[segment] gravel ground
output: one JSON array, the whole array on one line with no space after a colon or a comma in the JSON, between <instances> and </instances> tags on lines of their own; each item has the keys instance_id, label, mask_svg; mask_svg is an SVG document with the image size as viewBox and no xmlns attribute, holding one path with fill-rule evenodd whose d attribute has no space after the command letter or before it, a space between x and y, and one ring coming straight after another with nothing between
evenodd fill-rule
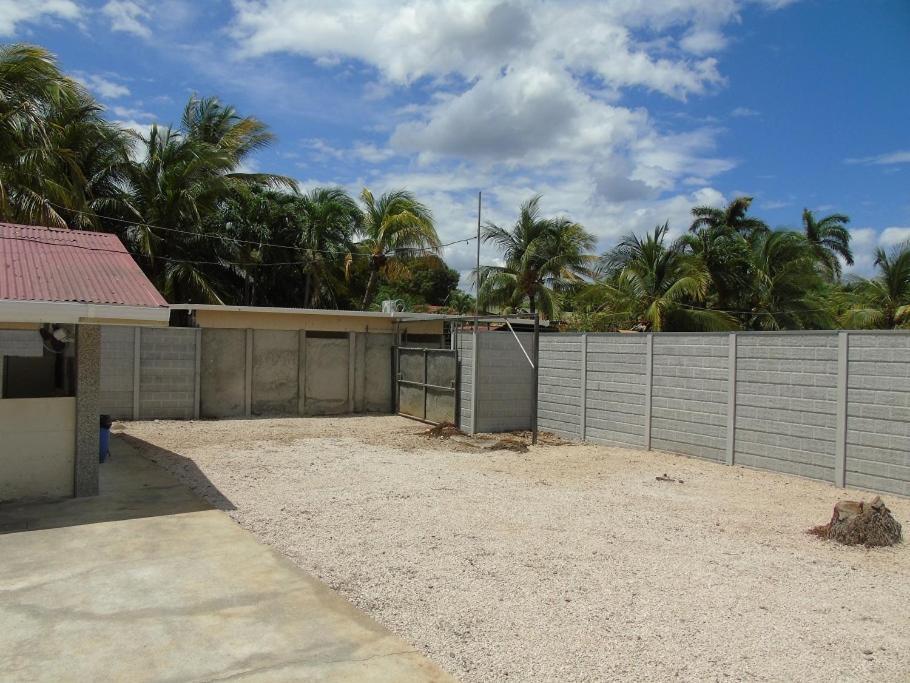
<instances>
[{"instance_id":1,"label":"gravel ground","mask_svg":"<svg viewBox=\"0 0 910 683\"><path fill-rule=\"evenodd\" d=\"M526 453L476 453L417 435L424 426L395 416L258 420L125 423L125 432L148 443L143 452L179 475L267 544L273 545L464 681L721 680L909 680L910 672L910 546L881 549L846 548L808 536L805 529L826 521L836 500L869 498L871 493L838 489L822 483L659 453L585 445L539 446ZM888 495L885 500L910 536L910 500ZM664 472L684 483L655 481Z\"/></svg>"}]
</instances>

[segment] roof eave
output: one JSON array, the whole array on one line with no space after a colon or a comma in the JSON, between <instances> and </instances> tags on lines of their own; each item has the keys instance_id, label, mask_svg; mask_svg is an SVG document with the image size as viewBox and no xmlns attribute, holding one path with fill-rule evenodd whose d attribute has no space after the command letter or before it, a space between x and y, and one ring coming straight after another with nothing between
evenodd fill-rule
<instances>
[{"instance_id":1,"label":"roof eave","mask_svg":"<svg viewBox=\"0 0 910 683\"><path fill-rule=\"evenodd\" d=\"M0 300L0 322L27 323L105 324L113 325L122 324L144 324L158 326L167 326L170 318L170 308L164 307L119 305L73 302L64 302L17 300Z\"/></svg>"}]
</instances>

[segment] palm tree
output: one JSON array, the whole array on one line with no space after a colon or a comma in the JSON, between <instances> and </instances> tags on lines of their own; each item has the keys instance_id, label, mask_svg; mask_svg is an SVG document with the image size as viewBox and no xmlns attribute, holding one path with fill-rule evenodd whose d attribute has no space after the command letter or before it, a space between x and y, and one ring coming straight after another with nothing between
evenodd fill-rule
<instances>
[{"instance_id":1,"label":"palm tree","mask_svg":"<svg viewBox=\"0 0 910 683\"><path fill-rule=\"evenodd\" d=\"M840 278L842 269L840 259L844 260L848 265L853 265L854 261L850 243L851 237L846 225L850 221L849 217L843 214L832 214L817 221L812 211L804 209L802 216L804 235L811 245L818 261L828 275L829 279L836 280Z\"/></svg>"},{"instance_id":2,"label":"palm tree","mask_svg":"<svg viewBox=\"0 0 910 683\"><path fill-rule=\"evenodd\" d=\"M261 255L257 250L243 249L231 244L231 235L216 225L216 231L225 232L222 240L204 235L206 222L224 203L256 188L277 187L296 188L294 182L282 176L238 171L249 153L260 148L272 139L265 126L253 118L239 116L232 107L220 105L217 100L192 97L186 105L181 129L152 126L147 135L133 134L144 150L125 165L118 217L135 222L124 235L131 248L142 257L145 269L165 296L172 301L221 303L225 277L231 272L249 281L249 270L256 267ZM235 262L219 264L217 255L223 260L232 253L239 254L241 266ZM292 250L283 257L292 261Z\"/></svg>"},{"instance_id":3,"label":"palm tree","mask_svg":"<svg viewBox=\"0 0 910 683\"><path fill-rule=\"evenodd\" d=\"M225 175L244 184L296 190L297 182L288 177L274 174L245 172L240 170L252 154L265 148L276 140L266 124L253 117L242 117L233 106L222 104L216 97L200 98L192 95L185 106L182 118L182 131L188 138L208 145L228 156L233 161L233 170Z\"/></svg>"},{"instance_id":4,"label":"palm tree","mask_svg":"<svg viewBox=\"0 0 910 683\"><path fill-rule=\"evenodd\" d=\"M604 312L614 328L630 328L642 331L713 331L737 329L736 321L726 313L699 306L706 298L711 282L710 274L699 256L688 253L683 242L666 243L668 223L658 226L643 239L633 234L626 236L610 251L601 257L599 271L602 276L583 293L581 301L593 303L597 312Z\"/></svg>"},{"instance_id":5,"label":"palm tree","mask_svg":"<svg viewBox=\"0 0 910 683\"><path fill-rule=\"evenodd\" d=\"M353 237L361 222L362 215L355 201L341 188L316 187L304 195L299 203L302 222L299 243L302 257L308 264L304 266L305 282L303 305L310 308L336 304L335 292L344 270L339 267L341 260L336 255L351 252L353 248Z\"/></svg>"},{"instance_id":6,"label":"palm tree","mask_svg":"<svg viewBox=\"0 0 910 683\"><path fill-rule=\"evenodd\" d=\"M840 321L845 328L892 329L905 326L910 322L910 241L897 246L889 255L881 247L876 250L875 266L880 270L878 276L869 280L857 280L852 287L853 303L842 316Z\"/></svg>"},{"instance_id":7,"label":"palm tree","mask_svg":"<svg viewBox=\"0 0 910 683\"><path fill-rule=\"evenodd\" d=\"M693 221L689 230L694 233L709 230L725 234L736 233L748 239L757 234L768 232L769 228L764 222L747 214L753 199L752 197L744 196L736 198L723 208L719 208L707 206L700 206L692 208Z\"/></svg>"},{"instance_id":8,"label":"palm tree","mask_svg":"<svg viewBox=\"0 0 910 683\"><path fill-rule=\"evenodd\" d=\"M589 274L592 257L587 254L595 246L595 238L580 225L564 217L546 218L542 216L539 204L541 196L537 195L520 205L519 217L510 230L489 222L483 227L482 243L491 242L497 246L504 261L504 266L482 266L477 274L479 281L479 307L495 306L507 311L520 310L526 306L530 313L540 312L546 318L554 318L559 312L558 296L579 283Z\"/></svg>"},{"instance_id":9,"label":"palm tree","mask_svg":"<svg viewBox=\"0 0 910 683\"><path fill-rule=\"evenodd\" d=\"M0 46L0 218L59 227L98 227L96 212L115 194L119 180L118 169L127 155L127 136L121 131L102 119L102 109L81 86L61 74L52 55L42 48L25 45Z\"/></svg>"},{"instance_id":10,"label":"palm tree","mask_svg":"<svg viewBox=\"0 0 910 683\"><path fill-rule=\"evenodd\" d=\"M775 231L755 237L753 244L752 264L753 278L749 292L751 303L749 311L744 313L746 328L760 330L807 329L829 328L833 324L825 300L824 282L817 268L816 256L813 247L800 233L789 231Z\"/></svg>"},{"instance_id":11,"label":"palm tree","mask_svg":"<svg viewBox=\"0 0 910 683\"><path fill-rule=\"evenodd\" d=\"M363 310L367 310L373 302L381 273L406 270L406 261L419 253L428 252L434 253L439 249L440 241L436 232L431 211L411 193L405 190L390 191L377 198L365 187L361 194L363 209L362 223L357 231L361 239L356 250L348 254L346 270L350 275L352 260L356 252L368 257L369 277L361 304Z\"/></svg>"}]
</instances>

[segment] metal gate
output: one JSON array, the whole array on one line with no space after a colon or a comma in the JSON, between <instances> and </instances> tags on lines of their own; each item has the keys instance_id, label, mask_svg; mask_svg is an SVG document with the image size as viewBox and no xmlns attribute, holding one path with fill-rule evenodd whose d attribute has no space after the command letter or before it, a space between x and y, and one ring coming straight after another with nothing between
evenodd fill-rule
<instances>
[{"instance_id":1,"label":"metal gate","mask_svg":"<svg viewBox=\"0 0 910 683\"><path fill-rule=\"evenodd\" d=\"M397 412L401 415L437 424L443 422L455 422L457 393L457 369L456 350L450 349L396 347L395 355Z\"/></svg>"}]
</instances>

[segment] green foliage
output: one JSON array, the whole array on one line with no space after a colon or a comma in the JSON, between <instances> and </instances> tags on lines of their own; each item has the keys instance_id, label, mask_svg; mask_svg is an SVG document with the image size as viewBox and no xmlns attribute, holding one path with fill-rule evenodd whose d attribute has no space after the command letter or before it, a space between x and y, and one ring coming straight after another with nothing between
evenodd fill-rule
<instances>
[{"instance_id":1,"label":"green foliage","mask_svg":"<svg viewBox=\"0 0 910 683\"><path fill-rule=\"evenodd\" d=\"M847 303L846 310L840 315L840 323L847 328L870 329L893 329L910 327L910 241L897 246L890 254L881 249L877 249L875 263L878 273L874 278L868 280L857 279L850 283L845 296Z\"/></svg>"},{"instance_id":2,"label":"green foliage","mask_svg":"<svg viewBox=\"0 0 910 683\"><path fill-rule=\"evenodd\" d=\"M51 54L36 45L0 45L0 220L116 232L158 288L173 302L205 302L304 307L375 308L383 299L402 299L411 311L432 306L460 314L474 311L474 298L457 288L459 276L437 256L440 245L431 210L405 189L376 196L364 188L357 202L341 188L323 187L300 194L292 178L274 174L245 172L252 155L275 141L266 124L212 97L190 97L178 126L152 126L146 135L123 130L105 120L103 109L80 85L62 73ZM537 195L521 205L516 223L507 228L487 223L481 238L499 249L503 264L479 268L480 306L496 312L531 311L552 319L564 315L570 327L584 331L637 330L815 329L836 326L889 329L910 326L910 246L876 254L874 278L842 278L842 264L854 263L846 214L819 217L804 209L800 231L773 230L750 213L752 198L736 197L726 207L695 206L689 231L674 242L665 223L643 237L629 235L599 259L591 255L596 240L580 225L564 217L544 218Z\"/></svg>"},{"instance_id":3,"label":"green foliage","mask_svg":"<svg viewBox=\"0 0 910 683\"><path fill-rule=\"evenodd\" d=\"M490 223L484 226L482 237L484 243L491 242L499 248L505 262L505 266L482 266L475 276L479 278L479 302L481 307L502 312L528 311L532 313L539 311L543 317L552 319L558 316L561 308L559 298L570 290L589 274L593 258L586 253L595 245L594 237L579 224L563 217L545 218L541 215L539 194L522 204L515 224L509 229Z\"/></svg>"},{"instance_id":4,"label":"green foliage","mask_svg":"<svg viewBox=\"0 0 910 683\"><path fill-rule=\"evenodd\" d=\"M657 227L643 239L631 234L623 238L616 247L602 256L599 269L602 276L581 296L581 302L596 306L593 311L602 314L599 323L614 325L619 329L633 329L645 331L714 331L736 329L736 321L724 312L702 308L711 284L711 277L701 257L687 252L683 242L667 243L668 223Z\"/></svg>"}]
</instances>

